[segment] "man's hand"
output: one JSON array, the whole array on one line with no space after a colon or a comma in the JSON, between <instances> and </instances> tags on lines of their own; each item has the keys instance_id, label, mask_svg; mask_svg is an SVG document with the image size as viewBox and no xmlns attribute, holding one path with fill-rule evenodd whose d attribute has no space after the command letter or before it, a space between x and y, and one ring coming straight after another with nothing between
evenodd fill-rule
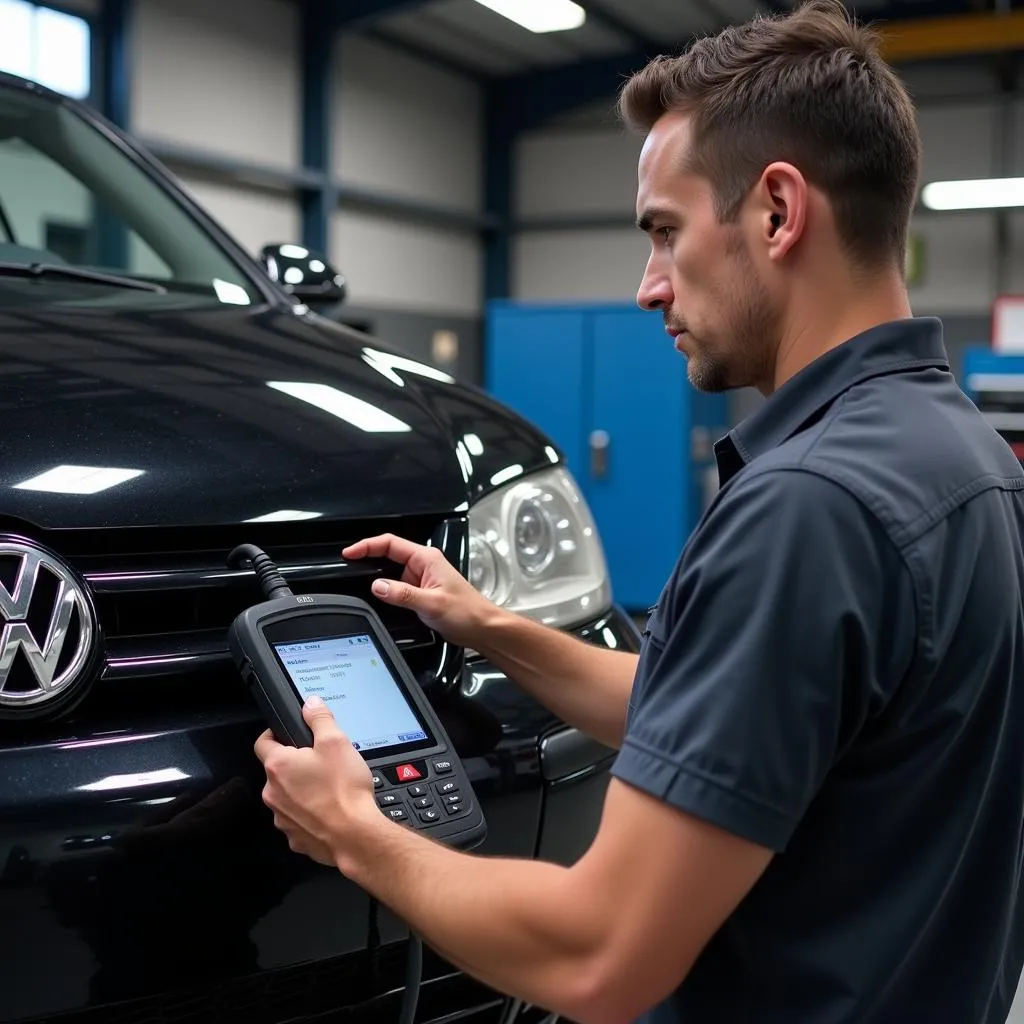
<instances>
[{"instance_id":1,"label":"man's hand","mask_svg":"<svg viewBox=\"0 0 1024 1024\"><path fill-rule=\"evenodd\" d=\"M376 597L388 604L408 607L415 611L424 623L439 633L453 645L474 647L488 620L496 613L496 607L488 601L449 563L440 550L420 545L393 535L383 535L358 542L344 549L342 553L343 558L354 560L370 557L385 557L405 567L400 581L376 580L371 589Z\"/></svg>"},{"instance_id":2,"label":"man's hand","mask_svg":"<svg viewBox=\"0 0 1024 1024\"><path fill-rule=\"evenodd\" d=\"M611 747L620 747L625 727L627 704L638 662L636 654L606 649L515 613L502 610L485 598L446 560L442 552L389 534L357 542L343 550L342 557L352 560L383 556L405 567L400 581L376 580L371 588L375 596L388 604L408 607L452 645L473 648L561 719Z\"/></svg>"},{"instance_id":3,"label":"man's hand","mask_svg":"<svg viewBox=\"0 0 1024 1024\"><path fill-rule=\"evenodd\" d=\"M358 847L375 827L388 824L375 805L371 772L363 759L340 729L331 713L318 698L311 698L303 708L303 716L315 736L312 748L296 748L279 744L268 729L255 743L256 754L265 768L268 779L263 791L263 802L274 812L274 823L287 837L292 850L344 871L348 853Z\"/></svg>"}]
</instances>

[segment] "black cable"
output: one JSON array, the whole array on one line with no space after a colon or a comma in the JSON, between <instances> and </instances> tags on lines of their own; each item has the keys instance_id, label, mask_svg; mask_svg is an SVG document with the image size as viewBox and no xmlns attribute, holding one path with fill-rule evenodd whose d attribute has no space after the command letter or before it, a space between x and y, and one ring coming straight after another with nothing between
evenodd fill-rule
<instances>
[{"instance_id":1,"label":"black cable","mask_svg":"<svg viewBox=\"0 0 1024 1024\"><path fill-rule=\"evenodd\" d=\"M235 548L227 558L228 567L239 567L248 562L252 567L265 596L269 599L294 595L273 561L258 546L244 543ZM422 981L423 959L422 939L410 930L408 957L406 971L405 986L398 1024L414 1024ZM375 942L379 945L379 934L376 916L376 901L371 901L370 931L368 947L372 958Z\"/></svg>"},{"instance_id":2,"label":"black cable","mask_svg":"<svg viewBox=\"0 0 1024 1024\"><path fill-rule=\"evenodd\" d=\"M375 988L379 987L380 963L379 953L381 946L381 937L379 923L379 902L371 897L368 926L368 931L366 947L369 958L372 981Z\"/></svg>"},{"instance_id":3,"label":"black cable","mask_svg":"<svg viewBox=\"0 0 1024 1024\"><path fill-rule=\"evenodd\" d=\"M293 596L292 591L272 560L259 547L249 544L243 544L235 548L227 558L228 567L238 567L249 561L256 574L259 583L267 599Z\"/></svg>"},{"instance_id":4,"label":"black cable","mask_svg":"<svg viewBox=\"0 0 1024 1024\"><path fill-rule=\"evenodd\" d=\"M423 951L422 941L419 936L410 931L408 958L406 968L405 987L399 1019L399 1024L414 1024L422 979Z\"/></svg>"},{"instance_id":5,"label":"black cable","mask_svg":"<svg viewBox=\"0 0 1024 1024\"><path fill-rule=\"evenodd\" d=\"M523 1000L510 998L507 1002L499 1024L514 1024L524 1006Z\"/></svg>"}]
</instances>

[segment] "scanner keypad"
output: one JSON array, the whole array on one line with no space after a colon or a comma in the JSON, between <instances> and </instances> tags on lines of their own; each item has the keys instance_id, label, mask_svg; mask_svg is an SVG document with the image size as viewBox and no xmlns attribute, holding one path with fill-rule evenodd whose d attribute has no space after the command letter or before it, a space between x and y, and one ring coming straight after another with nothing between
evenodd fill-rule
<instances>
[{"instance_id":1,"label":"scanner keypad","mask_svg":"<svg viewBox=\"0 0 1024 1024\"><path fill-rule=\"evenodd\" d=\"M468 812L469 808L464 801L459 779L455 773L452 760L444 758L415 760L374 770L373 775L376 799L384 814L394 820L413 827L425 829Z\"/></svg>"}]
</instances>

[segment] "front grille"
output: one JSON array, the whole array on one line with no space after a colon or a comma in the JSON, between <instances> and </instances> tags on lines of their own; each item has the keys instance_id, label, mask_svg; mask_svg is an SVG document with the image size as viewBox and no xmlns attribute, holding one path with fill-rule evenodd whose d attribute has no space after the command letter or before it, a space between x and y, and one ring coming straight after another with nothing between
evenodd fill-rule
<instances>
[{"instance_id":1,"label":"front grille","mask_svg":"<svg viewBox=\"0 0 1024 1024\"><path fill-rule=\"evenodd\" d=\"M264 599L252 571L227 568L226 556L238 542L257 543L275 560L295 594L316 592L358 597L371 602L414 673L421 677L438 673L444 644L413 612L375 602L370 595L370 584L378 577L399 578L403 569L386 559L344 563L340 552L348 543L386 529L414 541L439 546L456 565L462 565L462 521L422 518L394 523L345 523L326 530L326 524L279 524L277 532L237 529L230 538L222 531L223 545L213 547L208 536L194 538L207 543L170 545L155 533L138 537L111 550L77 544L80 549L70 552L64 538L50 542L88 582L94 597L104 643L106 662L104 678L111 681L199 672L219 666L228 658L227 631L234 618L248 607Z\"/></svg>"},{"instance_id":2,"label":"front grille","mask_svg":"<svg viewBox=\"0 0 1024 1024\"><path fill-rule=\"evenodd\" d=\"M374 955L370 953L267 972L205 986L185 987L175 992L95 1007L89 1010L32 1019L21 1024L286 1024L389 1024L397 1018L403 992L388 982L404 978L405 943L386 946ZM416 1018L424 1024L498 1024L505 1001L500 995L467 977L429 950L425 950L423 979ZM535 1024L524 1016L521 1024Z\"/></svg>"}]
</instances>

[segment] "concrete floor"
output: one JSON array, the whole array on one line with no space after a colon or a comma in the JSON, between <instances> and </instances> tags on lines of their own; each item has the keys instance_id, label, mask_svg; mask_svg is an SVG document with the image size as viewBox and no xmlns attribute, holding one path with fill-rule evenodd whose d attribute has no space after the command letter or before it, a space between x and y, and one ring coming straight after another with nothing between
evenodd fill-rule
<instances>
[{"instance_id":1,"label":"concrete floor","mask_svg":"<svg viewBox=\"0 0 1024 1024\"><path fill-rule=\"evenodd\" d=\"M1007 1020L1007 1024L1024 1024L1024 978L1023 976L1018 986L1016 997Z\"/></svg>"},{"instance_id":2,"label":"concrete floor","mask_svg":"<svg viewBox=\"0 0 1024 1024\"><path fill-rule=\"evenodd\" d=\"M1024 984L1018 987L1016 998L1006 1024L1024 1024Z\"/></svg>"}]
</instances>

